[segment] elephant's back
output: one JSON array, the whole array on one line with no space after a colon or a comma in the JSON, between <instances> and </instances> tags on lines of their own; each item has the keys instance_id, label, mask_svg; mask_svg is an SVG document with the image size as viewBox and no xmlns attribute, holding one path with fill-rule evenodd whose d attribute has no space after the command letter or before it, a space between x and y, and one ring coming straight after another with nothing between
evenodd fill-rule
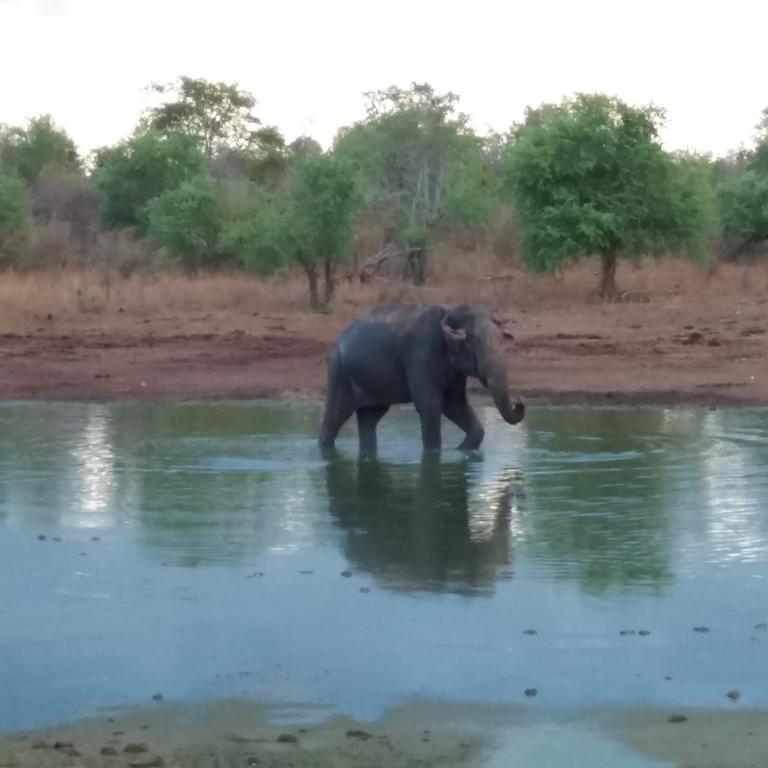
<instances>
[{"instance_id":1,"label":"elephant's back","mask_svg":"<svg viewBox=\"0 0 768 768\"><path fill-rule=\"evenodd\" d=\"M406 402L410 400L403 360L404 354L404 327L401 315L387 311L387 307L378 307L350 324L340 335L335 350L341 369L365 402L370 404L400 402Z\"/></svg>"}]
</instances>

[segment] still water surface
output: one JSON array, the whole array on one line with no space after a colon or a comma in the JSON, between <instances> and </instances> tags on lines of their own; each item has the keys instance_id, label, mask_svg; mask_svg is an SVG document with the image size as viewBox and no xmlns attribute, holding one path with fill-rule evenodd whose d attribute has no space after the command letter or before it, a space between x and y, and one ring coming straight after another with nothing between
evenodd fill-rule
<instances>
[{"instance_id":1,"label":"still water surface","mask_svg":"<svg viewBox=\"0 0 768 768\"><path fill-rule=\"evenodd\" d=\"M0 408L0 723L7 728L40 725L117 706L150 703L156 692L172 702L238 695L327 707L367 718L408 697L423 696L483 702L521 702L540 710L575 710L601 705L768 706L768 409L705 409L533 407L520 427L510 428L490 408L482 412L487 434L482 453L470 456L446 449L438 459L422 460L418 422L412 409L395 410L381 423L379 459L358 461L354 428L342 434L337 458L323 460L313 441L321 410L317 404L257 402L204 404L5 404ZM458 443L458 433L445 429L449 444ZM725 697L732 689L742 693L738 703Z\"/></svg>"}]
</instances>

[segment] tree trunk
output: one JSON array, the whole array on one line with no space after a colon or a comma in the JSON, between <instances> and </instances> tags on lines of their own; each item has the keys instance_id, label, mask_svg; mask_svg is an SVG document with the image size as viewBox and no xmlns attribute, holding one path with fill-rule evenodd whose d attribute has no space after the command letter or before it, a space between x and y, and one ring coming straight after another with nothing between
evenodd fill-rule
<instances>
[{"instance_id":1,"label":"tree trunk","mask_svg":"<svg viewBox=\"0 0 768 768\"><path fill-rule=\"evenodd\" d=\"M318 311L321 309L321 305L318 287L318 277L316 265L313 263L305 263L303 266L308 279L310 298L310 305L313 311Z\"/></svg>"},{"instance_id":2,"label":"tree trunk","mask_svg":"<svg viewBox=\"0 0 768 768\"><path fill-rule=\"evenodd\" d=\"M407 259L414 285L424 285L426 277L426 252L424 248L411 248L408 253Z\"/></svg>"},{"instance_id":3,"label":"tree trunk","mask_svg":"<svg viewBox=\"0 0 768 768\"><path fill-rule=\"evenodd\" d=\"M617 263L618 249L614 247L601 253L601 278L599 294L601 298L607 301L614 301L616 294L616 283L615 278Z\"/></svg>"},{"instance_id":4,"label":"tree trunk","mask_svg":"<svg viewBox=\"0 0 768 768\"><path fill-rule=\"evenodd\" d=\"M334 265L330 259L326 258L324 261L324 305L328 306L332 300L335 288L335 272Z\"/></svg>"}]
</instances>

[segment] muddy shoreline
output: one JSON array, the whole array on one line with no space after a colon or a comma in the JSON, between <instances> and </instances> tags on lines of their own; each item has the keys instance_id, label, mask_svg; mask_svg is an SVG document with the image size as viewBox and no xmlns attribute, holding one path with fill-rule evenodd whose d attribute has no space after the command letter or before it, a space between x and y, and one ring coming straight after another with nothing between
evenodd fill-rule
<instances>
[{"instance_id":1,"label":"muddy shoreline","mask_svg":"<svg viewBox=\"0 0 768 768\"><path fill-rule=\"evenodd\" d=\"M296 704L281 708L240 699L214 701L203 704L172 704L144 709L129 709L46 728L17 732L0 732L0 764L22 768L82 765L94 768L163 768L174 766L256 765L277 768L309 768L375 765L390 768L442 766L571 765L574 749L586 764L629 766L657 764L656 760L699 768L763 766L768 749L768 712L754 708L734 711L685 708L686 715L663 708L631 708L547 717L521 704L487 705L465 702L415 701L393 707L374 722L361 722L343 715L314 713ZM282 713L294 721L277 725L273 717Z\"/></svg>"},{"instance_id":2,"label":"muddy shoreline","mask_svg":"<svg viewBox=\"0 0 768 768\"><path fill-rule=\"evenodd\" d=\"M366 307L341 306L328 316L299 312L271 313L219 311L200 316L191 312L168 316L122 312L34 317L0 335L0 399L76 400L254 398L272 397L321 399L325 393L325 358L339 330ZM588 304L570 308L522 312L494 308L505 329L505 347L511 388L532 402L722 406L768 404L768 340L764 307L760 301L725 302L704 308L667 304L615 305Z\"/></svg>"}]
</instances>

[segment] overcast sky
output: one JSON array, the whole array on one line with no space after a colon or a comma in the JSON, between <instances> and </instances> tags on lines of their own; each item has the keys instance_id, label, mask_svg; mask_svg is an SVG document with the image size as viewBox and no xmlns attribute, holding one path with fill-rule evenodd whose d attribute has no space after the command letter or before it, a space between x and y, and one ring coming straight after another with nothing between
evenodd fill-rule
<instances>
[{"instance_id":1,"label":"overcast sky","mask_svg":"<svg viewBox=\"0 0 768 768\"><path fill-rule=\"evenodd\" d=\"M439 91L455 91L478 130L505 130L526 108L578 91L603 91L637 104L653 101L668 110L666 146L723 153L751 140L762 109L768 105L766 54L768 2L730 2L561 0L516 2L404 0L281 0L259 1L215 0L0 0L0 122L17 124L34 115L49 111L84 150L119 140L130 132L148 101L143 89L150 81L170 81L180 74L239 83L258 99L257 113L264 122L277 125L289 140L306 133L328 145L338 127L363 116L363 91L427 80Z\"/></svg>"}]
</instances>

